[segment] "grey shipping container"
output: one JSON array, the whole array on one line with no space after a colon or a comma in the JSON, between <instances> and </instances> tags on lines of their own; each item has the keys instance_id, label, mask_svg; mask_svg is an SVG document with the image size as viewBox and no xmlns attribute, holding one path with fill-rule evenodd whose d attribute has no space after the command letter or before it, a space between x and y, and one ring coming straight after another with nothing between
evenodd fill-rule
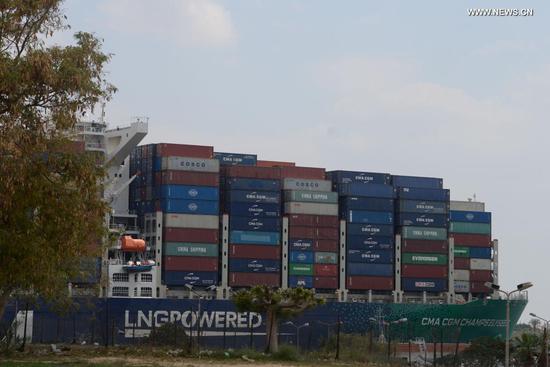
<instances>
[{"instance_id":1,"label":"grey shipping container","mask_svg":"<svg viewBox=\"0 0 550 367\"><path fill-rule=\"evenodd\" d=\"M185 214L166 214L165 213L163 227L184 228L197 228L214 229L218 229L219 225L219 216L215 215L207 215Z\"/></svg>"},{"instance_id":2,"label":"grey shipping container","mask_svg":"<svg viewBox=\"0 0 550 367\"><path fill-rule=\"evenodd\" d=\"M219 172L220 166L219 160L215 159L206 159L183 157L162 157L162 170L181 170L185 171L208 172Z\"/></svg>"},{"instance_id":3,"label":"grey shipping container","mask_svg":"<svg viewBox=\"0 0 550 367\"><path fill-rule=\"evenodd\" d=\"M450 204L450 210L465 211L473 211L484 212L485 210L485 203L481 202L467 201L452 201L451 199Z\"/></svg>"},{"instance_id":4,"label":"grey shipping container","mask_svg":"<svg viewBox=\"0 0 550 367\"><path fill-rule=\"evenodd\" d=\"M284 190L294 190L321 191L328 192L332 191L332 182L328 180L304 179L289 178L285 178L283 184Z\"/></svg>"},{"instance_id":5,"label":"grey shipping container","mask_svg":"<svg viewBox=\"0 0 550 367\"><path fill-rule=\"evenodd\" d=\"M325 215L338 216L338 204L313 203L293 202L289 202L284 204L285 213L290 214L304 214L321 215Z\"/></svg>"}]
</instances>

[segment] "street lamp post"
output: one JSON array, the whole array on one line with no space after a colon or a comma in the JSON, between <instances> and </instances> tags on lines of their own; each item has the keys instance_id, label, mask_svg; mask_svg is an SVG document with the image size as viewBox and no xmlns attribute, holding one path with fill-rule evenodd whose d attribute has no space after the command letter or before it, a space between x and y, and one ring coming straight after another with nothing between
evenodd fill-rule
<instances>
[{"instance_id":1,"label":"street lamp post","mask_svg":"<svg viewBox=\"0 0 550 367\"><path fill-rule=\"evenodd\" d=\"M191 293L195 294L198 298L197 320L197 350L200 354L200 334L201 330L200 329L201 309L201 305L202 295L193 290L193 285L189 284L186 283L185 286ZM215 289L215 285L212 285L208 287L207 286L206 290L211 290Z\"/></svg>"},{"instance_id":2,"label":"street lamp post","mask_svg":"<svg viewBox=\"0 0 550 367\"><path fill-rule=\"evenodd\" d=\"M389 322L385 322L384 320L384 324L387 325L387 341L388 339L387 355L388 361L391 357L391 325L394 324L398 324L407 322L409 320L406 318L403 318Z\"/></svg>"},{"instance_id":3,"label":"street lamp post","mask_svg":"<svg viewBox=\"0 0 550 367\"><path fill-rule=\"evenodd\" d=\"M547 341L548 335L548 328L550 321L550 320L545 319L533 313L530 313L530 316L539 319L544 322L545 322L545 367L549 367L548 362L548 339Z\"/></svg>"},{"instance_id":4,"label":"street lamp post","mask_svg":"<svg viewBox=\"0 0 550 367\"><path fill-rule=\"evenodd\" d=\"M486 282L485 286L496 291L500 292L506 296L506 329L505 352L505 367L509 367L509 363L510 355L509 356L510 348L510 303L511 299L510 298L512 294L523 291L533 286L532 282L527 282L518 284L516 289L508 292L500 289L500 286L491 282Z\"/></svg>"},{"instance_id":5,"label":"street lamp post","mask_svg":"<svg viewBox=\"0 0 550 367\"><path fill-rule=\"evenodd\" d=\"M285 323L285 325L289 325L294 327L296 330L296 347L299 352L300 345L299 341L300 331L302 328L307 327L309 326L309 322L307 322L301 325L296 325L291 321L289 321Z\"/></svg>"}]
</instances>

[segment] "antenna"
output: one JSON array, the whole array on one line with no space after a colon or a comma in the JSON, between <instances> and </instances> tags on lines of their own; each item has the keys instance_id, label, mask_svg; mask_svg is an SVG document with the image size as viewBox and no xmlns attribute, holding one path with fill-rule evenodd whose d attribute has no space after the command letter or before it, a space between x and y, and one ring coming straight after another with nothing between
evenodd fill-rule
<instances>
[{"instance_id":1,"label":"antenna","mask_svg":"<svg viewBox=\"0 0 550 367\"><path fill-rule=\"evenodd\" d=\"M474 202L478 200L476 200L476 195L474 192L473 196L473 200Z\"/></svg>"},{"instance_id":2,"label":"antenna","mask_svg":"<svg viewBox=\"0 0 550 367\"><path fill-rule=\"evenodd\" d=\"M101 116L100 121L103 125L105 122L105 103L104 100L101 104Z\"/></svg>"}]
</instances>

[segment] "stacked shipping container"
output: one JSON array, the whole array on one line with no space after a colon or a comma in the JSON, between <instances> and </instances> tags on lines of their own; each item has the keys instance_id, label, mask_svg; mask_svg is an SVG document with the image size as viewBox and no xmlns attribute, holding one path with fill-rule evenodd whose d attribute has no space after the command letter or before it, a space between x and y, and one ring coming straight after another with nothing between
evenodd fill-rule
<instances>
[{"instance_id":1,"label":"stacked shipping container","mask_svg":"<svg viewBox=\"0 0 550 367\"><path fill-rule=\"evenodd\" d=\"M447 230L448 226L449 190L443 188L443 180L438 178L403 176L393 176L393 184L396 189L398 199L396 207L397 229L401 236L401 280L402 290L410 292L441 292L448 290L448 249Z\"/></svg>"},{"instance_id":2,"label":"stacked shipping container","mask_svg":"<svg viewBox=\"0 0 550 367\"><path fill-rule=\"evenodd\" d=\"M301 286L306 288L327 289L335 290L338 286L338 246L339 230L338 207L338 194L332 191L331 181L314 179L285 178L283 186L284 190L284 211L289 220L288 232L289 236L289 248L288 287L294 287Z\"/></svg>"},{"instance_id":3,"label":"stacked shipping container","mask_svg":"<svg viewBox=\"0 0 550 367\"><path fill-rule=\"evenodd\" d=\"M455 261L455 292L460 293L485 294L489 293L490 289L485 287L484 283L493 280L492 273L491 212L485 212L483 208L476 207L476 202L469 206L467 203L455 204L451 203L449 235L454 239L455 249L454 248ZM461 210L453 210L454 207Z\"/></svg>"},{"instance_id":4,"label":"stacked shipping container","mask_svg":"<svg viewBox=\"0 0 550 367\"><path fill-rule=\"evenodd\" d=\"M130 186L130 209L141 216L158 211L163 213L162 267L164 284L170 287L181 287L188 283L200 286L217 285L219 277L220 201L229 217L228 281L231 287L244 287L259 284L281 286L281 244L282 212L288 217L288 285L327 290L338 289L339 216L346 223L346 284L339 285L357 294L368 290L385 292L394 290L395 230L401 235L401 289L407 292L443 292L448 288L448 232L455 240L455 290L459 293L483 294L488 291L482 284L492 278L491 215L476 207L477 203L457 203L449 213L449 190L443 189L442 178L397 176L381 173L342 171L326 172L319 168L297 167L292 162L258 161L256 155L213 152L213 147L169 144L138 146L131 154L130 173L139 175ZM220 181L223 186L220 199Z\"/></svg>"},{"instance_id":5,"label":"stacked shipping container","mask_svg":"<svg viewBox=\"0 0 550 367\"><path fill-rule=\"evenodd\" d=\"M394 218L393 211L395 192L390 183L390 174L378 173L343 171L331 171L327 175L340 195L340 217L346 221L346 287L352 291L391 291L394 286Z\"/></svg>"},{"instance_id":6,"label":"stacked shipping container","mask_svg":"<svg viewBox=\"0 0 550 367\"><path fill-rule=\"evenodd\" d=\"M229 215L229 285L233 287L260 285L280 286L281 256L281 187L278 169L273 168L234 166L224 169L224 212Z\"/></svg>"},{"instance_id":7,"label":"stacked shipping container","mask_svg":"<svg viewBox=\"0 0 550 367\"><path fill-rule=\"evenodd\" d=\"M137 148L145 149L147 163L145 171L141 171L140 175L145 183L145 200L140 203L138 214L145 214L159 211L163 213L163 225L161 229L163 234L162 253L161 263L163 272L162 277L165 284L170 287L181 287L187 284L198 286L210 286L218 283L219 238L218 234L219 218L219 161L213 158L213 147L173 144L157 144ZM152 161L152 170L149 172L149 160Z\"/></svg>"}]
</instances>

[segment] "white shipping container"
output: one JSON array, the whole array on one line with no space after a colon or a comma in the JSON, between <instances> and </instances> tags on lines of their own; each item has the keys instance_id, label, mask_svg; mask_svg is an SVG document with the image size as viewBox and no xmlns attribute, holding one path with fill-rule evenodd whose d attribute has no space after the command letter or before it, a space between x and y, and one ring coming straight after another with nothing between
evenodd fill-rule
<instances>
[{"instance_id":1,"label":"white shipping container","mask_svg":"<svg viewBox=\"0 0 550 367\"><path fill-rule=\"evenodd\" d=\"M469 281L470 279L470 270L456 269L454 271L454 277L456 280Z\"/></svg>"},{"instance_id":2,"label":"white shipping container","mask_svg":"<svg viewBox=\"0 0 550 367\"><path fill-rule=\"evenodd\" d=\"M288 202L284 204L285 213L290 214L304 214L319 215L323 215L338 216L338 204L313 203L299 202Z\"/></svg>"},{"instance_id":3,"label":"white shipping container","mask_svg":"<svg viewBox=\"0 0 550 367\"><path fill-rule=\"evenodd\" d=\"M285 178L283 184L283 189L286 190L318 191L331 192L332 190L332 182L328 180L308 179Z\"/></svg>"},{"instance_id":4,"label":"white shipping container","mask_svg":"<svg viewBox=\"0 0 550 367\"><path fill-rule=\"evenodd\" d=\"M470 269L473 270L491 270L492 261L489 259L483 259L471 258L470 261Z\"/></svg>"},{"instance_id":5,"label":"white shipping container","mask_svg":"<svg viewBox=\"0 0 550 367\"><path fill-rule=\"evenodd\" d=\"M207 215L185 214L164 214L164 227L185 228L192 228L215 229L219 229L219 217L215 215Z\"/></svg>"},{"instance_id":6,"label":"white shipping container","mask_svg":"<svg viewBox=\"0 0 550 367\"><path fill-rule=\"evenodd\" d=\"M219 172L220 167L219 160L215 159L206 159L186 157L162 157L162 170L181 170L185 171L206 172Z\"/></svg>"},{"instance_id":7,"label":"white shipping container","mask_svg":"<svg viewBox=\"0 0 550 367\"><path fill-rule=\"evenodd\" d=\"M470 291L470 285L469 281L461 280L455 280L454 284L454 288L455 292L460 293L469 293Z\"/></svg>"},{"instance_id":8,"label":"white shipping container","mask_svg":"<svg viewBox=\"0 0 550 367\"><path fill-rule=\"evenodd\" d=\"M485 203L481 202L467 201L450 201L450 210L463 211L475 211L484 212L485 210Z\"/></svg>"}]
</instances>

